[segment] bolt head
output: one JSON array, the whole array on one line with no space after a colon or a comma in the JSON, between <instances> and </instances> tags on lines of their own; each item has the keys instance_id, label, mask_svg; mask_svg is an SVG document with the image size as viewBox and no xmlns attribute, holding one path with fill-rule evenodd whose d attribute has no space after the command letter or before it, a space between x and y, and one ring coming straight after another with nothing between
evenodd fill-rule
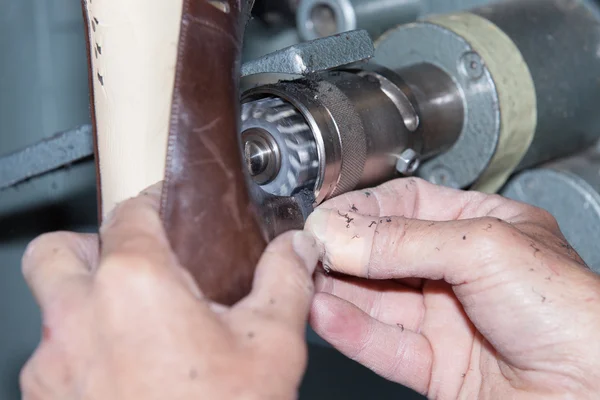
<instances>
[{"instance_id":1,"label":"bolt head","mask_svg":"<svg viewBox=\"0 0 600 400\"><path fill-rule=\"evenodd\" d=\"M407 149L401 153L396 164L396 168L398 172L404 175L412 175L418 168L420 164L419 155L418 153L411 149Z\"/></svg>"}]
</instances>

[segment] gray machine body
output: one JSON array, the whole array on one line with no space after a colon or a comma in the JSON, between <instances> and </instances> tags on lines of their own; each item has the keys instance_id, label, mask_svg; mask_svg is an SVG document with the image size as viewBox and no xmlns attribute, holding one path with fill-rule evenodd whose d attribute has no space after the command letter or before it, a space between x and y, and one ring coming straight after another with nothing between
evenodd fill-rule
<instances>
[{"instance_id":1,"label":"gray machine body","mask_svg":"<svg viewBox=\"0 0 600 400\"><path fill-rule=\"evenodd\" d=\"M19 399L18 371L35 348L40 336L39 313L21 275L20 260L27 243L41 233L58 230L96 231L96 185L89 125L88 84L83 25L78 2L36 0L0 1L0 46L3 56L0 68L0 258L3 262L0 296L3 326L0 344L0 399ZM348 1L356 6L354 29L364 29L375 39L388 28L432 14L441 14L486 5L475 12L496 23L516 44L526 60L535 82L539 113L548 117L539 120L534 142L513 176L500 192L507 197L545 208L556 217L563 233L592 269L600 273L600 258L597 243L600 233L600 152L593 146L600 131L600 90L598 80L600 39L596 20L600 16L596 1L518 0L513 8L486 7L492 0L398 0L393 10L383 7L374 13L375 6L384 2ZM427 73L410 67L426 60L413 57L409 65L397 62L397 71L407 86L423 90L407 95L420 106L420 131L410 140L396 139L398 164L387 163L385 173L393 175L419 158L421 176L441 184L463 188L487 163L497 145L498 114L491 111L476 113L476 106L494 101L493 84L490 80L482 93L462 92L467 100L457 107L453 97L443 110L436 109L441 83L426 91ZM308 329L311 360L299 397L309 399L416 399L422 397L376 377L370 372L343 358ZM264 55L301 42L306 34L285 19L268 21L256 18L249 23L244 51L245 62L255 60ZM451 81L462 84L450 69L462 49L456 40L437 41L430 32L402 46L417 46L425 52L435 50ZM465 130L473 120L464 118L470 111L489 134L483 138L474 131L466 137ZM456 153L444 167L427 174L429 162L452 151ZM448 133L440 137L425 130L449 124ZM410 125L410 119L396 106L394 118ZM289 1L290 10L298 17L298 7L309 0ZM341 67L347 60L318 65L314 69ZM386 110L393 110L387 100L376 93L371 98L386 102ZM373 119L362 107L361 124ZM564 1L577 6L569 9L559 7ZM370 54L367 44L361 57ZM411 130L402 129L402 134L411 135Z\"/></svg>"},{"instance_id":2,"label":"gray machine body","mask_svg":"<svg viewBox=\"0 0 600 400\"><path fill-rule=\"evenodd\" d=\"M598 251L598 241L600 237L600 153L599 149L593 148L580 154L520 173L511 179L502 191L503 196L542 208L550 212L557 220L562 232L573 247L593 270L600 273L600 251Z\"/></svg>"}]
</instances>

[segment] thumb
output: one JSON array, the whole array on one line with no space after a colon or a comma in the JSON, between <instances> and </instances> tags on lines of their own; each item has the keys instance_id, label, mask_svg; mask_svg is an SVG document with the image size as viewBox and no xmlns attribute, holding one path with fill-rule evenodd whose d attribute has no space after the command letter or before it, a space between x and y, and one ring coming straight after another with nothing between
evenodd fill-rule
<instances>
[{"instance_id":1,"label":"thumb","mask_svg":"<svg viewBox=\"0 0 600 400\"><path fill-rule=\"evenodd\" d=\"M506 255L506 249L511 249L512 260L517 261L519 257L527 261L538 254L524 234L504 221L489 217L474 219L442 222L426 221L397 217L375 217L329 210L320 209L315 211L307 221L306 229L312 233L322 247L324 267L340 273L373 279L423 278L433 280L444 280L453 285L460 285L495 273L497 269L506 267L497 264L494 260L502 260Z\"/></svg>"},{"instance_id":2,"label":"thumb","mask_svg":"<svg viewBox=\"0 0 600 400\"><path fill-rule=\"evenodd\" d=\"M291 231L280 236L269 244L258 264L255 275L252 292L235 307L239 309L260 310L262 315L268 315L271 319L296 330L299 334L303 334L314 292L314 286L312 276L318 261L319 255L317 243L311 235L302 231L297 232Z\"/></svg>"}]
</instances>

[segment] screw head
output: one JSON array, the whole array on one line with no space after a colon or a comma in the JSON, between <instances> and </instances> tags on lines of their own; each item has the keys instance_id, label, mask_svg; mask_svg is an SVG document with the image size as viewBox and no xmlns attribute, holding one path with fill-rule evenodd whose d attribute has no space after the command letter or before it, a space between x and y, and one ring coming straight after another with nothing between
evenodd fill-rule
<instances>
[{"instance_id":1,"label":"screw head","mask_svg":"<svg viewBox=\"0 0 600 400\"><path fill-rule=\"evenodd\" d=\"M398 172L404 175L411 175L417 170L420 165L419 154L411 149L407 149L401 153L396 164L396 168Z\"/></svg>"},{"instance_id":2,"label":"screw head","mask_svg":"<svg viewBox=\"0 0 600 400\"><path fill-rule=\"evenodd\" d=\"M475 52L467 52L462 55L460 62L460 67L459 69L461 73L470 79L477 80L483 76L485 72L484 62L479 55Z\"/></svg>"},{"instance_id":3,"label":"screw head","mask_svg":"<svg viewBox=\"0 0 600 400\"><path fill-rule=\"evenodd\" d=\"M427 179L430 182L437 185L458 189L460 188L454 177L454 175L451 170L448 169L444 166L438 165L432 169Z\"/></svg>"}]
</instances>

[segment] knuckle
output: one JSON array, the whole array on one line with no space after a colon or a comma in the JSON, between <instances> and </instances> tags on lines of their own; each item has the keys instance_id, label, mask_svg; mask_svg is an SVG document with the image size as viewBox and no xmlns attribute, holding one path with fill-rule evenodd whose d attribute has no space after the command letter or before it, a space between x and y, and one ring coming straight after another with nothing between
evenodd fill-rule
<instances>
[{"instance_id":1,"label":"knuckle","mask_svg":"<svg viewBox=\"0 0 600 400\"><path fill-rule=\"evenodd\" d=\"M545 209L528 204L516 203L518 206L516 214L513 222L522 224L527 223L538 226L555 234L560 234L560 228L558 222L554 216L554 215Z\"/></svg>"},{"instance_id":2,"label":"knuckle","mask_svg":"<svg viewBox=\"0 0 600 400\"><path fill-rule=\"evenodd\" d=\"M163 229L162 223L160 217L156 208L148 205L146 199L147 195L141 198L132 198L125 200L116 206L105 220L100 229L101 234L113 229L120 229L135 226L143 227L143 231L155 232Z\"/></svg>"},{"instance_id":3,"label":"knuckle","mask_svg":"<svg viewBox=\"0 0 600 400\"><path fill-rule=\"evenodd\" d=\"M155 235L145 232L135 231L135 233L124 236L118 245L119 251L133 253L146 254L156 250L157 248L157 243Z\"/></svg>"},{"instance_id":4,"label":"knuckle","mask_svg":"<svg viewBox=\"0 0 600 400\"><path fill-rule=\"evenodd\" d=\"M383 217L376 221L378 224L372 239L371 248L366 250L369 253L365 275L368 277L375 274L383 273L386 268L391 265L390 261L397 259L401 256L412 237L417 237L419 233L414 231L415 235L409 235L408 233L411 229L415 229L411 224L412 221L404 218L396 217L392 218L388 217Z\"/></svg>"},{"instance_id":5,"label":"knuckle","mask_svg":"<svg viewBox=\"0 0 600 400\"><path fill-rule=\"evenodd\" d=\"M524 204L522 208L522 212L529 215L533 218L541 220L554 220L554 218L552 214L545 209L536 206L525 204Z\"/></svg>"},{"instance_id":6,"label":"knuckle","mask_svg":"<svg viewBox=\"0 0 600 400\"><path fill-rule=\"evenodd\" d=\"M389 251L389 249L399 249L400 245L410 239L409 238L408 231L416 228L410 224L412 221L402 218L385 218L379 221L379 225L373 238L374 249L376 253L381 253Z\"/></svg>"},{"instance_id":7,"label":"knuckle","mask_svg":"<svg viewBox=\"0 0 600 400\"><path fill-rule=\"evenodd\" d=\"M394 241L398 243L404 241L407 237L407 233L410 228L410 221L403 218L397 218L391 219L390 228L388 230L390 234L390 238ZM384 223L390 219L382 221Z\"/></svg>"},{"instance_id":8,"label":"knuckle","mask_svg":"<svg viewBox=\"0 0 600 400\"><path fill-rule=\"evenodd\" d=\"M552 229L558 228L558 224L554 216L545 209L532 205L508 199L496 194L486 196L482 204L485 204L486 214L494 217L498 216L502 218L507 218L512 222L520 222L523 220L534 222L548 227Z\"/></svg>"},{"instance_id":9,"label":"knuckle","mask_svg":"<svg viewBox=\"0 0 600 400\"><path fill-rule=\"evenodd\" d=\"M30 276L34 271L38 265L40 260L55 253L69 241L73 239L73 234L66 232L55 232L51 233L46 233L39 236L29 243L23 255L21 264L22 266L22 272L25 277Z\"/></svg>"},{"instance_id":10,"label":"knuckle","mask_svg":"<svg viewBox=\"0 0 600 400\"><path fill-rule=\"evenodd\" d=\"M472 225L470 235L478 249L488 253L488 255L498 255L498 253L506 253L506 244L519 232L510 224L503 220L491 217L483 217L474 221ZM463 240L471 239L466 236L463 236Z\"/></svg>"},{"instance_id":11,"label":"knuckle","mask_svg":"<svg viewBox=\"0 0 600 400\"><path fill-rule=\"evenodd\" d=\"M505 234L513 229L511 224L506 221L502 219L489 216L476 219L476 223L475 227L483 230L487 232L493 232L496 234Z\"/></svg>"},{"instance_id":12,"label":"knuckle","mask_svg":"<svg viewBox=\"0 0 600 400\"><path fill-rule=\"evenodd\" d=\"M313 282L308 272L299 256L295 255L292 257L285 257L279 254L273 254L272 265L279 272L281 283L286 290L293 291L294 293L309 294L313 292L314 288Z\"/></svg>"},{"instance_id":13,"label":"knuckle","mask_svg":"<svg viewBox=\"0 0 600 400\"><path fill-rule=\"evenodd\" d=\"M540 219L544 218L548 215L551 215L547 211L539 207L525 203L515 202L517 205L518 216L525 217L529 219Z\"/></svg>"},{"instance_id":14,"label":"knuckle","mask_svg":"<svg viewBox=\"0 0 600 400\"><path fill-rule=\"evenodd\" d=\"M102 262L97 277L98 283L110 286L123 286L129 289L146 289L160 284L161 278L155 261L150 257L138 252L121 251L113 253L105 258Z\"/></svg>"},{"instance_id":15,"label":"knuckle","mask_svg":"<svg viewBox=\"0 0 600 400\"><path fill-rule=\"evenodd\" d=\"M541 208L536 207L532 207L535 211L535 216L542 224L547 226L553 231L558 231L560 230L558 222L552 213L546 210Z\"/></svg>"},{"instance_id":16,"label":"knuckle","mask_svg":"<svg viewBox=\"0 0 600 400\"><path fill-rule=\"evenodd\" d=\"M35 399L42 398L46 395L47 391L41 383L41 377L35 366L34 358L32 358L24 365L19 374L19 385L24 399Z\"/></svg>"},{"instance_id":17,"label":"knuckle","mask_svg":"<svg viewBox=\"0 0 600 400\"><path fill-rule=\"evenodd\" d=\"M374 252L380 253L400 244L406 237L408 221L401 218L382 217L375 221L375 220L371 222L372 228L375 232L372 237L372 245Z\"/></svg>"}]
</instances>

